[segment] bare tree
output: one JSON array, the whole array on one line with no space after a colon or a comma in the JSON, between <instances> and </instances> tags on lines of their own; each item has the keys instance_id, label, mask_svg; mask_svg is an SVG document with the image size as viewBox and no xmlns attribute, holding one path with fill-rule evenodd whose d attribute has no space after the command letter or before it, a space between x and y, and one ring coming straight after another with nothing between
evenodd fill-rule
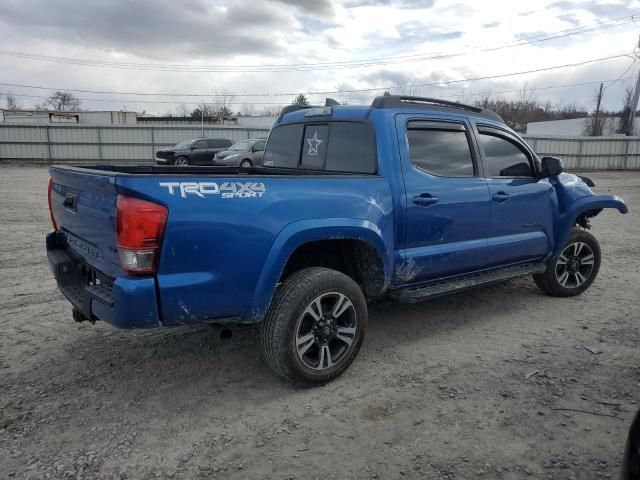
<instances>
[{"instance_id":1,"label":"bare tree","mask_svg":"<svg viewBox=\"0 0 640 480\"><path fill-rule=\"evenodd\" d=\"M474 101L473 105L480 108L486 108L494 111L502 117L507 125L521 132L525 130L528 123L539 121L557 120L575 118L582 118L587 116L587 112L582 108L575 104L565 105L553 105L549 102L541 102L536 99L534 90L528 89L525 84L515 99L509 100L499 97L495 97L489 92L484 92L481 97Z\"/></svg>"},{"instance_id":2,"label":"bare tree","mask_svg":"<svg viewBox=\"0 0 640 480\"><path fill-rule=\"evenodd\" d=\"M222 94L216 96L211 105L213 115L221 117L232 116L233 114L231 107L234 102L235 96L232 95L224 91Z\"/></svg>"},{"instance_id":3,"label":"bare tree","mask_svg":"<svg viewBox=\"0 0 640 480\"><path fill-rule=\"evenodd\" d=\"M74 111L80 109L81 101L76 96L69 92L59 91L55 91L46 101L46 103L51 106L53 110L60 111Z\"/></svg>"},{"instance_id":4,"label":"bare tree","mask_svg":"<svg viewBox=\"0 0 640 480\"><path fill-rule=\"evenodd\" d=\"M243 104L239 113L244 116L252 116L256 115L256 109L255 105L251 104Z\"/></svg>"},{"instance_id":5,"label":"bare tree","mask_svg":"<svg viewBox=\"0 0 640 480\"><path fill-rule=\"evenodd\" d=\"M633 87L627 86L624 93L623 102L623 108L620 113L616 128L616 133L623 134L627 132L629 121L629 114L632 107L631 105L633 98Z\"/></svg>"},{"instance_id":6,"label":"bare tree","mask_svg":"<svg viewBox=\"0 0 640 480\"><path fill-rule=\"evenodd\" d=\"M175 108L175 112L176 116L181 117L186 117L190 115L191 114L191 110L190 109L186 104L182 103Z\"/></svg>"},{"instance_id":7,"label":"bare tree","mask_svg":"<svg viewBox=\"0 0 640 480\"><path fill-rule=\"evenodd\" d=\"M406 96L416 96L417 92L417 87L410 85L403 85L401 86L400 87L400 91L401 95Z\"/></svg>"},{"instance_id":8,"label":"bare tree","mask_svg":"<svg viewBox=\"0 0 640 480\"><path fill-rule=\"evenodd\" d=\"M18 102L16 98L11 94L10 93L6 95L6 109L9 110L19 110L21 107Z\"/></svg>"},{"instance_id":9,"label":"bare tree","mask_svg":"<svg viewBox=\"0 0 640 480\"><path fill-rule=\"evenodd\" d=\"M268 105L270 106L265 106L260 110L259 114L263 116L278 116L282 110L283 106L279 105Z\"/></svg>"}]
</instances>

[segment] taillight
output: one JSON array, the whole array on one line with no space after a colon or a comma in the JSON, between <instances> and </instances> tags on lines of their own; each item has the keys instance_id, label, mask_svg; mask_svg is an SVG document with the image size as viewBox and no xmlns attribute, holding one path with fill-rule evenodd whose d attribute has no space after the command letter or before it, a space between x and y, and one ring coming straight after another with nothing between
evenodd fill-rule
<instances>
[{"instance_id":1,"label":"taillight","mask_svg":"<svg viewBox=\"0 0 640 480\"><path fill-rule=\"evenodd\" d=\"M54 230L57 231L57 224L53 213L52 206L52 198L53 182L51 178L49 179L48 188L48 204L50 215L50 217Z\"/></svg>"},{"instance_id":2,"label":"taillight","mask_svg":"<svg viewBox=\"0 0 640 480\"><path fill-rule=\"evenodd\" d=\"M164 206L140 199L119 195L117 199L117 214L116 218L119 256L123 269L132 274L147 274L156 272L158 259L168 212Z\"/></svg>"}]
</instances>

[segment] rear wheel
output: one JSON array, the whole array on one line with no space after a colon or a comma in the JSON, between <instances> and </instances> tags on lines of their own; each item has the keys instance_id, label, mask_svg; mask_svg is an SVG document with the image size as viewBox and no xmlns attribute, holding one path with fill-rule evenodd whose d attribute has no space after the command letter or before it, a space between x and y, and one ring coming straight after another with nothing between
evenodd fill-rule
<instances>
[{"instance_id":1,"label":"rear wheel","mask_svg":"<svg viewBox=\"0 0 640 480\"><path fill-rule=\"evenodd\" d=\"M367 309L365 297L357 284L349 277L335 270L313 267L295 273L285 280L278 292L261 328L260 339L264 358L273 371L290 382L302 386L321 385L340 375L351 363L358 353L364 338L367 324Z\"/></svg>"},{"instance_id":2,"label":"rear wheel","mask_svg":"<svg viewBox=\"0 0 640 480\"><path fill-rule=\"evenodd\" d=\"M187 157L181 156L177 158L176 159L174 163L177 166L184 166L189 165L189 160Z\"/></svg>"},{"instance_id":3,"label":"rear wheel","mask_svg":"<svg viewBox=\"0 0 640 480\"><path fill-rule=\"evenodd\" d=\"M601 259L601 252L598 242L594 236L584 230L574 229L571 233L563 250L558 258L547 267L546 273L533 275L534 280L540 289L553 296L565 297L578 295L586 290L595 279L599 270Z\"/></svg>"}]
</instances>

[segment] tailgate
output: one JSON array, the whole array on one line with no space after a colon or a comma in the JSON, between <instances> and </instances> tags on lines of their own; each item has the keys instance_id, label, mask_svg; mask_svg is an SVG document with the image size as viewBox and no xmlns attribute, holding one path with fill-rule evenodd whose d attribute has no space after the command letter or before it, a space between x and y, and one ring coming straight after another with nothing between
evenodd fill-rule
<instances>
[{"instance_id":1,"label":"tailgate","mask_svg":"<svg viewBox=\"0 0 640 480\"><path fill-rule=\"evenodd\" d=\"M117 251L116 212L117 192L114 175L93 170L85 171L72 167L51 167L50 172L53 183L51 194L51 205L54 217L66 248L73 254L95 269L114 279L121 271Z\"/></svg>"}]
</instances>

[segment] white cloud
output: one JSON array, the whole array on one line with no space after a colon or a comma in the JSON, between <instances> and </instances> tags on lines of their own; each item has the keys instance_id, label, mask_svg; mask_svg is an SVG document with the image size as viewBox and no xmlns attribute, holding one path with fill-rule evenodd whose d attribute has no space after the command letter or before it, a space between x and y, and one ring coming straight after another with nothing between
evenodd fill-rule
<instances>
[{"instance_id":1,"label":"white cloud","mask_svg":"<svg viewBox=\"0 0 640 480\"><path fill-rule=\"evenodd\" d=\"M635 2L530 0L517 2L461 0L456 3L442 1L311 1L275 0L270 2L183 0L165 4L148 0L121 2L26 0L20 3L0 0L0 36L4 50L116 62L231 66L235 65L302 64L382 58L392 59L388 65L306 71L225 73L160 72L135 69L89 67L1 56L0 82L93 90L192 93L216 92L255 93L361 89L426 83L528 70L630 52L637 40L635 23L564 38L490 52L477 52L487 46L506 45L523 38L603 22L634 13ZM580 67L499 79L415 88L417 94L469 99L479 92L517 90L525 82L530 86L546 86L616 79L631 62L625 58ZM182 101L193 102L199 99L149 98L176 102L168 105L136 103L135 96L77 93L83 99L114 99L110 102L84 101L85 108L130 109L164 112ZM539 90L537 96L556 102L590 104L597 84L571 88ZM604 99L605 108L619 109L624 85L620 82L608 89ZM467 52L464 56L398 63L403 56L449 54ZM237 103L291 102L292 97L236 97ZM377 92L329 95L350 102L368 102ZM18 94L45 95L49 92L0 85L0 91ZM29 105L39 100L19 97L21 104Z\"/></svg>"}]
</instances>

